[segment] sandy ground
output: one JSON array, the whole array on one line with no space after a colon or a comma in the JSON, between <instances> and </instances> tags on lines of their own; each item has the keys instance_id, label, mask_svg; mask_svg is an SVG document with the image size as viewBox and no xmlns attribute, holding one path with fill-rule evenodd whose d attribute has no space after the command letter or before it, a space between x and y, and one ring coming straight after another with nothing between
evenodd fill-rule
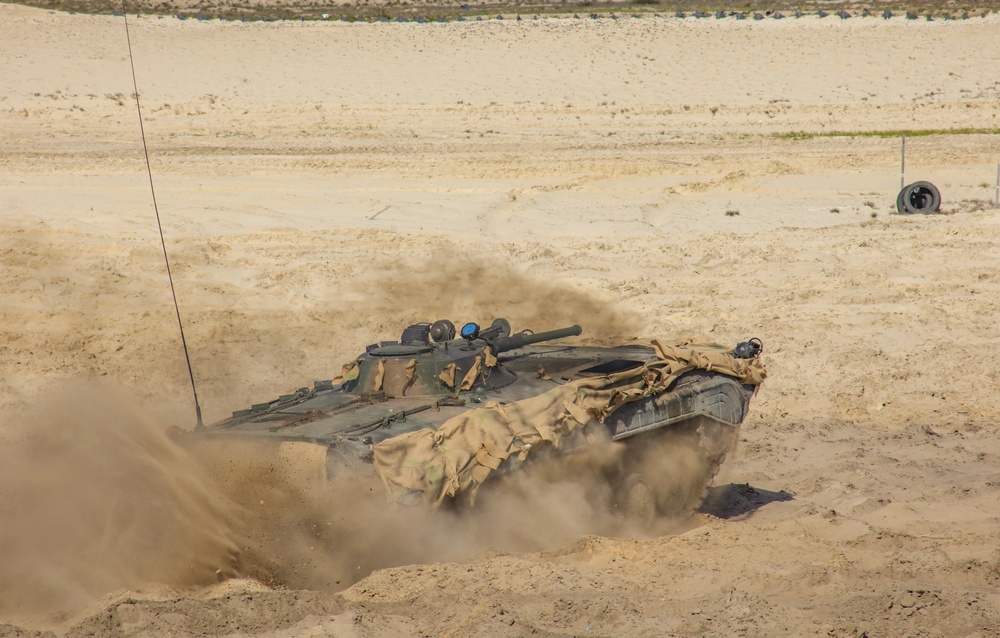
<instances>
[{"instance_id":1,"label":"sandy ground","mask_svg":"<svg viewBox=\"0 0 1000 638\"><path fill-rule=\"evenodd\" d=\"M1000 634L1000 401L995 353L1000 342L1000 213L993 205L1000 136L984 133L908 137L906 180L931 180L943 191L945 215L894 215L900 176L898 137L826 135L835 132L1000 128L1000 17L951 22L816 19L753 22L677 19L493 21L444 24L238 23L129 19L157 199L206 420L336 372L358 350L416 320L510 318L516 328L547 329L581 322L587 338L763 339L770 376L755 399L738 452L729 460L701 511L688 521L663 522L653 534L605 533L573 498L492 512L501 526L381 517L379 493L343 494L320 506L314 495L275 490L266 477L242 473L240 512L203 466L237 461L190 457L161 434L170 423L191 428L194 412L149 194L122 19L0 6L0 406L4 408L0 509L0 635L541 636L991 636ZM257 538L253 568L222 557L251 553L245 537ZM317 539L292 551L280 536Z\"/></svg>"}]
</instances>

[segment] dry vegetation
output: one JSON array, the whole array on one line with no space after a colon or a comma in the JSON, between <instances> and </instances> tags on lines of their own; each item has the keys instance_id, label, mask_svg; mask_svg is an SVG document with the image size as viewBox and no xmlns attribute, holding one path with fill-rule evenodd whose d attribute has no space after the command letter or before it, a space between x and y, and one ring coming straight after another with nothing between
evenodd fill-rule
<instances>
[{"instance_id":1,"label":"dry vegetation","mask_svg":"<svg viewBox=\"0 0 1000 638\"><path fill-rule=\"evenodd\" d=\"M910 12L921 19L960 19L965 16L976 16L1000 10L1000 0L914 0L907 2L896 0L865 2L830 0L771 0L766 3L734 0L633 0L624 2L602 1L533 0L504 2L467 2L463 0L364 0L357 2L332 2L328 0L308 0L301 2L274 0L126 0L125 6L129 12L158 15L176 15L181 18L245 20L328 19L358 20L401 19L451 20L467 18L529 16L551 14L575 14L579 17L614 17L649 18L684 13L685 17L712 19L721 11L728 17L744 16L748 19L774 18L777 12L792 19L798 11L806 15L824 11L833 20L841 10L860 17L865 11L872 15L881 15L886 9L899 16ZM54 10L102 14L121 13L123 5L122 0L29 0L20 4Z\"/></svg>"}]
</instances>

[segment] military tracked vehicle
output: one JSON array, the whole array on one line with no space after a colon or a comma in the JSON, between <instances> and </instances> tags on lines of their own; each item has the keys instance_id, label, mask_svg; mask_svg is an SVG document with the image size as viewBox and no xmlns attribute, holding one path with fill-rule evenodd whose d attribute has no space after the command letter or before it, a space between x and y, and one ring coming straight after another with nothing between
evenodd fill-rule
<instances>
[{"instance_id":1,"label":"military tracked vehicle","mask_svg":"<svg viewBox=\"0 0 1000 638\"><path fill-rule=\"evenodd\" d=\"M399 340L375 342L345 367L342 375L244 409L200 431L202 436L307 444L325 452L325 474L331 478L345 471L378 473L392 499L405 502L422 500L433 505L472 495L490 474L509 472L537 458L573 453L589 446L611 443L622 450L602 471L613 490L614 505L626 516L648 521L658 514L678 515L697 506L727 453L733 448L756 387L764 379L760 340L753 339L731 348L687 344L665 347L660 344L607 347L553 343L583 333L578 325L542 332L512 332L508 321L498 318L487 328L468 322L457 331L450 320L414 324L404 329ZM682 447L698 459L694 477L677 477L677 447Z\"/></svg>"}]
</instances>

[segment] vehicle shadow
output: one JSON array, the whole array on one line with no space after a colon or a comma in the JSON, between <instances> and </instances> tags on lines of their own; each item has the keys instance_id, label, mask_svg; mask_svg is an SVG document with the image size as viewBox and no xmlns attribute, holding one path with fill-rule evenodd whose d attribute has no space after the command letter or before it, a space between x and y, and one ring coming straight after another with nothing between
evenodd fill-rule
<instances>
[{"instance_id":1,"label":"vehicle shadow","mask_svg":"<svg viewBox=\"0 0 1000 638\"><path fill-rule=\"evenodd\" d=\"M793 500L794 495L783 490L776 492L759 488L755 488L748 484L729 484L709 488L708 494L698 511L705 514L709 514L718 518L729 519L749 514L766 505L773 502L784 502Z\"/></svg>"}]
</instances>

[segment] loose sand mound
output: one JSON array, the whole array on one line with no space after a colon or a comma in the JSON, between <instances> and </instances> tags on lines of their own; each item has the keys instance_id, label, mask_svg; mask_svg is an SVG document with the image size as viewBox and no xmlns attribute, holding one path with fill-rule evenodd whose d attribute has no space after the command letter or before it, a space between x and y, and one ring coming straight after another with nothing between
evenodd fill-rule
<instances>
[{"instance_id":1,"label":"loose sand mound","mask_svg":"<svg viewBox=\"0 0 1000 638\"><path fill-rule=\"evenodd\" d=\"M698 515L643 537L617 530L571 483L554 483L536 500L502 499L479 519L384 511L377 485L352 484L325 496L297 490L285 471L234 451L187 451L162 434L166 425L192 426L194 413L149 196L121 18L59 14L0 4L4 82L0 95L0 404L4 409L0 500L0 635L333 635L337 636L990 635L1000 634L997 368L1000 216L990 203L1000 152L997 17L956 22L859 19L837 21L542 20L439 24L227 23L141 18L130 23L155 184L196 379L207 420L336 372L355 352L417 320L509 318L516 328L546 329L580 322L587 338L691 337L729 343L755 335L765 343L769 377L756 398L739 446ZM893 215L899 183L899 138L877 133L908 130L906 180L929 179L943 191L945 215Z\"/></svg>"}]
</instances>

